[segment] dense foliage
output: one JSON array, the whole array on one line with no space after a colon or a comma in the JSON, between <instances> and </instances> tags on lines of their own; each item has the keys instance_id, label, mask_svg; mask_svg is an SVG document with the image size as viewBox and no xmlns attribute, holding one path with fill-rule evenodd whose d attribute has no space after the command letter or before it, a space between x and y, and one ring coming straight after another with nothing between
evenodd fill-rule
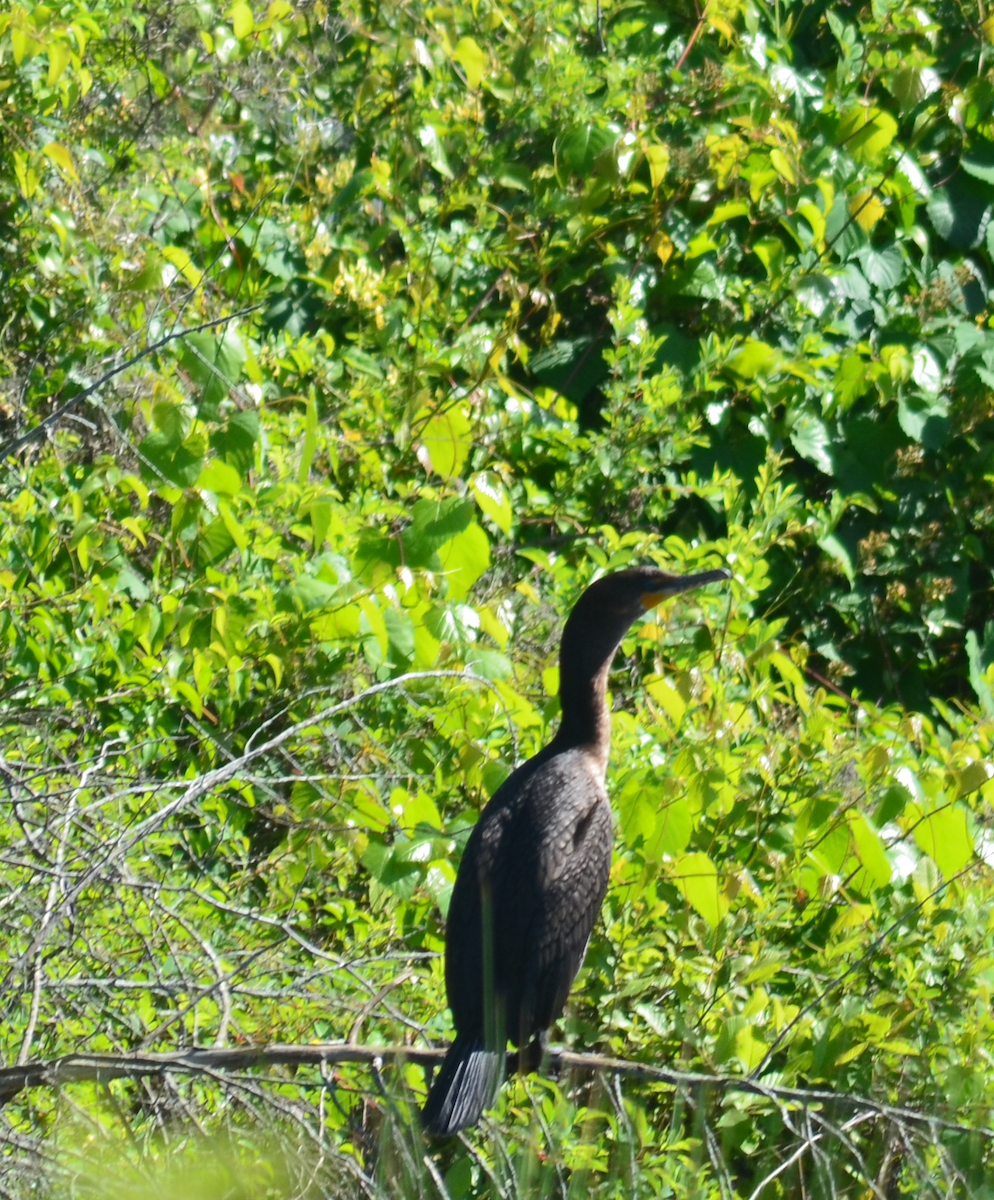
<instances>
[{"instance_id":1,"label":"dense foliage","mask_svg":"<svg viewBox=\"0 0 994 1200\"><path fill-rule=\"evenodd\" d=\"M0 13L0 373L0 744L3 1063L67 1054L318 1039L420 1045L449 1036L439 952L458 850L488 794L555 727L557 630L593 573L642 560L684 571L728 563L733 585L682 598L628 637L614 682L616 858L606 909L558 1035L575 1050L869 1097L934 1119L792 1107L780 1099L591 1077L515 1081L488 1127L428 1155L410 1121L425 1079L411 1064L374 1085L366 1071L25 1090L3 1108L7 1194L102 1187L99 1152L140 1168L223 1130L233 1160L255 1163L245 1195L316 1188L428 1195L897 1195L929 1188L989 1195L992 883L988 869L994 723L994 339L987 288L994 277L994 26L956 3L846 5L720 0L703 9L651 3L300 3L21 2Z\"/></svg>"}]
</instances>

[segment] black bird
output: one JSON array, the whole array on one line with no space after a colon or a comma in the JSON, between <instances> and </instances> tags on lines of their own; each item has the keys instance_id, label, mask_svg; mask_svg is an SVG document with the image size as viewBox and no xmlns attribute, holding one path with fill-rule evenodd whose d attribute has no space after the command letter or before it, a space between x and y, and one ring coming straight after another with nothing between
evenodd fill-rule
<instances>
[{"instance_id":1,"label":"black bird","mask_svg":"<svg viewBox=\"0 0 994 1200\"><path fill-rule=\"evenodd\" d=\"M538 1067L550 1026L561 1012L584 955L607 885L611 861L612 817L604 784L610 745L610 719L605 697L608 673L619 644L634 621L668 597L731 576L723 568L680 577L649 566L622 570L598 579L580 596L565 625L560 648L560 728L551 743L513 772L488 802L466 845L451 898L447 924L445 979L456 1035L421 1113L425 1130L437 1136L450 1135L477 1122L484 1109L493 1105L502 1080L507 1040L524 1050L522 1066Z\"/></svg>"}]
</instances>

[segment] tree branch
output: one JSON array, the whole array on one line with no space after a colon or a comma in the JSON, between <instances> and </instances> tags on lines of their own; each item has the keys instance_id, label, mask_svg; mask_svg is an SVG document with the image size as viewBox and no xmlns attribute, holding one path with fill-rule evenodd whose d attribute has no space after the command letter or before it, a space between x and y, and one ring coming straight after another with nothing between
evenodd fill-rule
<instances>
[{"instance_id":1,"label":"tree branch","mask_svg":"<svg viewBox=\"0 0 994 1200\"><path fill-rule=\"evenodd\" d=\"M0 1068L0 1104L6 1103L24 1089L61 1086L79 1082L106 1082L122 1078L136 1079L176 1073L204 1074L267 1067L364 1063L378 1068L384 1063L411 1062L427 1068L439 1066L448 1048L419 1048L408 1046L367 1046L336 1042L307 1044L275 1044L260 1046L193 1048L162 1053L106 1054L71 1054L58 1059ZM902 1106L890 1105L862 1096L823 1089L770 1085L746 1077L683 1071L596 1054L553 1049L548 1052L544 1066L554 1076L565 1068L603 1073L685 1089L711 1088L723 1092L751 1094L768 1098L775 1103L803 1107L840 1105L901 1123L973 1134L994 1142L994 1129L945 1120L933 1111L921 1112ZM508 1077L517 1071L518 1053L508 1052L506 1062Z\"/></svg>"},{"instance_id":2,"label":"tree branch","mask_svg":"<svg viewBox=\"0 0 994 1200\"><path fill-rule=\"evenodd\" d=\"M72 411L79 403L98 390L115 377L173 341L223 325L258 310L263 305L255 304L226 316L203 322L193 327L175 331L162 337L138 353L105 372L93 383L72 397L26 433L0 446L0 462L4 459L38 438L49 428L56 424Z\"/></svg>"}]
</instances>

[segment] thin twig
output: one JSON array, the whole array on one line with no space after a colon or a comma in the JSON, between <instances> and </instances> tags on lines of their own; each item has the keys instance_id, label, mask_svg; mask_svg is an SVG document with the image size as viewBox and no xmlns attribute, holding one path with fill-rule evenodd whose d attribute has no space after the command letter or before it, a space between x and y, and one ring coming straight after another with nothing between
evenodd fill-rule
<instances>
[{"instance_id":1,"label":"thin twig","mask_svg":"<svg viewBox=\"0 0 994 1200\"><path fill-rule=\"evenodd\" d=\"M103 374L93 383L74 396L26 433L0 446L0 460L4 459L38 438L49 428L59 422L82 401L105 385L109 381L170 343L188 336L226 324L245 316L261 308L262 304L256 304L237 311L227 316L203 322L195 326L176 331L166 335Z\"/></svg>"}]
</instances>

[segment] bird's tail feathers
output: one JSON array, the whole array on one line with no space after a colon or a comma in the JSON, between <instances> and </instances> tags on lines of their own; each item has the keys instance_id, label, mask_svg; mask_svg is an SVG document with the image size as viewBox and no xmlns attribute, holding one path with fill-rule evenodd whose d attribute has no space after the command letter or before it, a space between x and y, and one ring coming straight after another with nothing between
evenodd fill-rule
<instances>
[{"instance_id":1,"label":"bird's tail feathers","mask_svg":"<svg viewBox=\"0 0 994 1200\"><path fill-rule=\"evenodd\" d=\"M451 1045L422 1111L422 1124L426 1131L435 1136L450 1136L476 1123L485 1109L494 1105L503 1077L504 1052L486 1048L482 1037L457 1037Z\"/></svg>"}]
</instances>

